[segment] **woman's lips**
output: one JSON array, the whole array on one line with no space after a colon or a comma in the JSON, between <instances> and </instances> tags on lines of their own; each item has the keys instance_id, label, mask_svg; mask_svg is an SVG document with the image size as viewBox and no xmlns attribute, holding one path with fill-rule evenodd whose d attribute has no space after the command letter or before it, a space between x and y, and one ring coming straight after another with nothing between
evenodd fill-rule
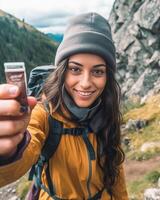
<instances>
[{"instance_id":1,"label":"woman's lips","mask_svg":"<svg viewBox=\"0 0 160 200\"><path fill-rule=\"evenodd\" d=\"M85 91L75 90L76 93L81 97L89 97L95 92L93 91Z\"/></svg>"}]
</instances>

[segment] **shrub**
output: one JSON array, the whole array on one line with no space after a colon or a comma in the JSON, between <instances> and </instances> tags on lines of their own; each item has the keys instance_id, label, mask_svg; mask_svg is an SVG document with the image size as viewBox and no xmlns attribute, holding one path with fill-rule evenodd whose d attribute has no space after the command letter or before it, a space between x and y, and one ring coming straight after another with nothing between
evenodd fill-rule
<instances>
[{"instance_id":1,"label":"shrub","mask_svg":"<svg viewBox=\"0 0 160 200\"><path fill-rule=\"evenodd\" d=\"M145 179L150 182L154 184L158 182L158 180L160 177L160 172L158 171L154 171L150 172L150 173L146 175Z\"/></svg>"}]
</instances>

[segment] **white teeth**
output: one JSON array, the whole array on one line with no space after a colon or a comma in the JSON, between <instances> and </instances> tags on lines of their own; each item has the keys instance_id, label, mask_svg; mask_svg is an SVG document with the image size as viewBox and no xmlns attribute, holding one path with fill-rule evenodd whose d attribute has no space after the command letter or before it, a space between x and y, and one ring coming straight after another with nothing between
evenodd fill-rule
<instances>
[{"instance_id":1,"label":"white teeth","mask_svg":"<svg viewBox=\"0 0 160 200\"><path fill-rule=\"evenodd\" d=\"M92 94L92 92L84 92L78 91L79 94L84 96L88 96Z\"/></svg>"}]
</instances>

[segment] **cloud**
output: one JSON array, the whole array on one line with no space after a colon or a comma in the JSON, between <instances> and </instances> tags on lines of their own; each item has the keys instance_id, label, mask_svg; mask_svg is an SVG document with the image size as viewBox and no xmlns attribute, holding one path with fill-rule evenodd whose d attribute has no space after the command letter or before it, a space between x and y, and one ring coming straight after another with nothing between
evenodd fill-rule
<instances>
[{"instance_id":1,"label":"cloud","mask_svg":"<svg viewBox=\"0 0 160 200\"><path fill-rule=\"evenodd\" d=\"M69 18L74 15L85 12L92 11L98 12L107 18L108 17L114 0L109 0L111 1L106 2L106 0L82 0L80 1L72 0L29 0L25 1L19 0L0 0L0 8L5 11L21 19L22 20L23 19L29 24L44 32L48 30L52 30L52 32L57 32L59 29L59 32L63 32L65 28L65 26Z\"/></svg>"},{"instance_id":2,"label":"cloud","mask_svg":"<svg viewBox=\"0 0 160 200\"><path fill-rule=\"evenodd\" d=\"M50 26L48 27L36 28L40 31L46 33L58 33L62 34L65 30L65 26L59 26L61 25L57 26Z\"/></svg>"},{"instance_id":3,"label":"cloud","mask_svg":"<svg viewBox=\"0 0 160 200\"><path fill-rule=\"evenodd\" d=\"M56 15L56 13L50 13L45 16L41 16L38 18L32 19L31 23L33 23L31 24L37 27L41 27L52 26L50 25L56 26L60 24L61 25L65 25L65 24L67 20L71 15L70 13L59 13L59 11Z\"/></svg>"}]
</instances>

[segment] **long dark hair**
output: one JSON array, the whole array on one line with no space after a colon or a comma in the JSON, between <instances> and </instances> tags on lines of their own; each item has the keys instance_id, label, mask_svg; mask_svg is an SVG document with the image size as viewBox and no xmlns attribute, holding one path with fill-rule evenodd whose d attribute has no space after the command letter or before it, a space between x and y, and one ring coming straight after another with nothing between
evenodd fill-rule
<instances>
[{"instance_id":1,"label":"long dark hair","mask_svg":"<svg viewBox=\"0 0 160 200\"><path fill-rule=\"evenodd\" d=\"M97 134L98 144L99 150L100 148L100 144L103 144L103 155L105 155L105 160L102 166L101 164L100 165L104 173L104 186L107 190L111 197L114 196L113 189L113 187L119 175L119 171L121 163L123 163L125 156L123 151L121 147L121 140L120 127L122 120L122 118L120 110L120 98L121 96L120 87L118 83L115 78L115 71L111 69L108 66L107 75L107 81L106 85L102 94L103 117L104 121L103 130L101 131ZM98 151L99 153L98 157L99 163L101 163L100 161L100 151Z\"/></svg>"},{"instance_id":2,"label":"long dark hair","mask_svg":"<svg viewBox=\"0 0 160 200\"><path fill-rule=\"evenodd\" d=\"M103 108L102 119L107 119L104 120L103 129L97 134L98 148L98 162L100 166L104 173L104 186L107 190L111 197L114 196L113 187L116 182L116 180L119 175L119 168L120 164L124 161L124 153L120 146L120 126L121 122L120 103L120 88L115 78L115 71L107 67L107 83L102 94L102 104ZM54 72L50 75L45 84L43 90L47 100L53 104L54 110L62 113L61 109L61 105L63 101L62 97L62 93L61 93L65 78L65 73L68 63L68 59L64 59L59 65ZM105 157L103 164L100 159L101 155L100 147L103 143L103 153Z\"/></svg>"}]
</instances>

